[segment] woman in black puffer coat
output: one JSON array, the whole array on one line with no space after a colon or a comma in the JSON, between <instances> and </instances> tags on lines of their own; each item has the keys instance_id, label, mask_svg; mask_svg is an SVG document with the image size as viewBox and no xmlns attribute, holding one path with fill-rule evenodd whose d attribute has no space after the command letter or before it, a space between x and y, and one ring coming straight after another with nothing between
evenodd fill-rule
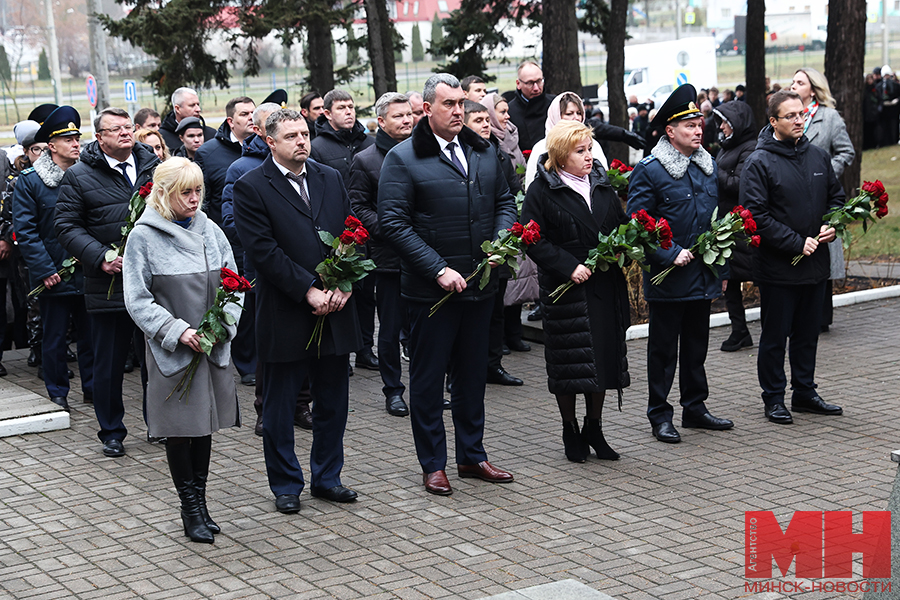
<instances>
[{"instance_id":1,"label":"woman in black puffer coat","mask_svg":"<svg viewBox=\"0 0 900 600\"><path fill-rule=\"evenodd\" d=\"M584 264L590 250L597 246L599 233L606 234L628 220L603 168L591 155L592 131L578 121L560 121L547 136L547 152L538 163L538 174L527 190L521 222L536 221L541 227L541 240L528 248L528 255L538 266L549 391L556 396L563 423L563 440L567 458L574 462L584 462L592 446L600 459L615 460L620 457L606 442L602 432L601 417L606 390L617 390L621 403L621 391L631 383L627 368L625 333L630 321L626 281L619 267L611 264L608 270L591 272ZM587 407L584 429L579 432L575 409L576 394L585 394ZM552 291L569 280L577 283L555 303L548 297Z\"/></svg>"},{"instance_id":2,"label":"woman in black puffer coat","mask_svg":"<svg viewBox=\"0 0 900 600\"><path fill-rule=\"evenodd\" d=\"M713 112L720 131L719 138L720 150L716 157L718 185L718 217L722 216L733 209L738 203L741 174L745 160L755 150L759 131L755 123L752 110L746 102L731 101L720 105ZM730 275L724 295L733 331L720 347L722 351L733 352L752 345L752 339L747 327L741 289L742 282L752 280L753 250L745 241L737 240L730 262Z\"/></svg>"}]
</instances>

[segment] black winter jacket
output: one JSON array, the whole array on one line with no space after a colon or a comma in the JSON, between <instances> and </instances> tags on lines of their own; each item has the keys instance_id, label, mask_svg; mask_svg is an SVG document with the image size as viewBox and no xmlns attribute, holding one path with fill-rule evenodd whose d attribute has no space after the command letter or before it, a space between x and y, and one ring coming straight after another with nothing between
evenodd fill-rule
<instances>
[{"instance_id":1,"label":"black winter jacket","mask_svg":"<svg viewBox=\"0 0 900 600\"><path fill-rule=\"evenodd\" d=\"M517 210L493 147L469 128L463 127L458 138L465 150L468 166L468 177L461 174L441 150L426 117L422 117L410 139L398 144L386 155L382 168L378 193L378 215L382 234L401 258L401 294L408 300L434 303L446 294L434 279L442 268L449 267L466 276L473 272L485 256L480 244L497 239L498 231L508 229L516 220ZM482 291L474 279L462 293L453 294L451 302L487 299L496 292L498 277L493 273L489 285Z\"/></svg>"},{"instance_id":2,"label":"black winter jacket","mask_svg":"<svg viewBox=\"0 0 900 600\"><path fill-rule=\"evenodd\" d=\"M716 157L718 186L718 215L723 216L739 204L740 180L745 161L755 151L758 133L752 110L746 102L729 102L721 105L715 110L721 118L725 118L733 129L733 136L721 142L721 148ZM737 281L752 281L753 257L756 250L740 239L736 244L729 264L731 278Z\"/></svg>"},{"instance_id":3,"label":"black winter jacket","mask_svg":"<svg viewBox=\"0 0 900 600\"><path fill-rule=\"evenodd\" d=\"M55 227L58 240L68 253L81 261L85 275L85 301L88 312L125 311L121 273L115 277L112 296L107 297L112 277L103 271L101 266L111 245L120 243L130 200L139 187L151 180L153 171L159 160L151 148L140 142L136 143L132 152L135 159L138 175L133 187L128 185L121 172L110 167L96 140L86 145L81 153L81 160L66 171L59 188L59 195L56 206Z\"/></svg>"},{"instance_id":4,"label":"black winter jacket","mask_svg":"<svg viewBox=\"0 0 900 600\"><path fill-rule=\"evenodd\" d=\"M227 120L222 123L217 132L214 139L204 143L195 154L194 162L202 169L204 176L204 202L203 209L212 221L221 227L222 223L222 194L225 183L227 170L234 161L242 156L242 144L231 141L231 130Z\"/></svg>"},{"instance_id":5,"label":"black winter jacket","mask_svg":"<svg viewBox=\"0 0 900 600\"><path fill-rule=\"evenodd\" d=\"M527 100L517 91L515 95L509 102L509 115L512 122L516 125L519 135L519 148L523 151L530 151L536 142L546 137L545 124L547 117L547 112L554 96L546 94Z\"/></svg>"},{"instance_id":6,"label":"black winter jacket","mask_svg":"<svg viewBox=\"0 0 900 600\"><path fill-rule=\"evenodd\" d=\"M248 172L261 165L270 154L270 150L263 137L253 134L245 143L242 150L242 156L231 164L226 172L225 183L222 194L222 203L221 207L222 223L221 227L232 246L234 256L242 275L252 281L255 276L255 271L247 259L234 222L233 188L236 181Z\"/></svg>"},{"instance_id":7,"label":"black winter jacket","mask_svg":"<svg viewBox=\"0 0 900 600\"><path fill-rule=\"evenodd\" d=\"M791 264L793 257L801 253L807 237L815 237L823 224L822 216L833 209L842 206L845 200L845 194L834 173L829 155L826 151L811 144L805 135L796 144L775 139L770 124L759 135L756 150L746 161L741 177L740 203L752 212L757 224L757 234L761 236L761 243L755 258L754 278L756 282L780 285L797 285L817 283L828 279L830 272L830 259L827 244L820 244L814 254L804 257L795 267Z\"/></svg>"},{"instance_id":8,"label":"black winter jacket","mask_svg":"<svg viewBox=\"0 0 900 600\"><path fill-rule=\"evenodd\" d=\"M378 186L384 157L398 142L389 136L383 129L379 128L376 134L375 144L356 154L352 159L348 192L353 210L370 234L370 239L367 245L368 255L375 263L377 272L389 272L398 273L400 269L400 259L384 238L378 221Z\"/></svg>"},{"instance_id":9,"label":"black winter jacket","mask_svg":"<svg viewBox=\"0 0 900 600\"><path fill-rule=\"evenodd\" d=\"M165 143L172 154L183 145L179 137L175 132L178 124L175 119L174 110L167 114L162 123L159 130L163 137ZM207 141L214 139L217 130L205 125L205 121L202 117L198 117L203 125L204 135L204 140Z\"/></svg>"},{"instance_id":10,"label":"black winter jacket","mask_svg":"<svg viewBox=\"0 0 900 600\"><path fill-rule=\"evenodd\" d=\"M374 139L366 133L366 130L362 123L357 120L352 129L339 131L333 129L323 114L316 120L316 138L312 141L310 157L320 163L334 168L341 174L345 187L349 185L351 161L354 155L374 144Z\"/></svg>"}]
</instances>

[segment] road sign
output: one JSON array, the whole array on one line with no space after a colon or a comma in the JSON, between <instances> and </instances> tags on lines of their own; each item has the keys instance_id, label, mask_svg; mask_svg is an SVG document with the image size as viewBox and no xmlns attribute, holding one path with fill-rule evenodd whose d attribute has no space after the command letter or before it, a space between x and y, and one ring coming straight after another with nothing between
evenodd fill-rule
<instances>
[{"instance_id":1,"label":"road sign","mask_svg":"<svg viewBox=\"0 0 900 600\"><path fill-rule=\"evenodd\" d=\"M88 75L86 79L86 91L87 99L92 108L96 108L98 100L97 84L95 79L92 75Z\"/></svg>"},{"instance_id":2,"label":"road sign","mask_svg":"<svg viewBox=\"0 0 900 600\"><path fill-rule=\"evenodd\" d=\"M680 86L688 83L689 79L689 72L685 71L676 71L676 86Z\"/></svg>"},{"instance_id":3,"label":"road sign","mask_svg":"<svg viewBox=\"0 0 900 600\"><path fill-rule=\"evenodd\" d=\"M125 99L126 103L137 103L138 101L136 81L134 80L124 80L124 91Z\"/></svg>"}]
</instances>

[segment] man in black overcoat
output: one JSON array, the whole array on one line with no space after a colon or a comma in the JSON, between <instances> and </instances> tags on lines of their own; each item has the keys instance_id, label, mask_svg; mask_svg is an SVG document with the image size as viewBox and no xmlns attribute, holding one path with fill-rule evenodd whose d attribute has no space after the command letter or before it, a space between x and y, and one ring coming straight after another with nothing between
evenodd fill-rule
<instances>
[{"instance_id":1,"label":"man in black overcoat","mask_svg":"<svg viewBox=\"0 0 900 600\"><path fill-rule=\"evenodd\" d=\"M266 140L272 154L258 167L237 180L233 190L235 222L246 253L257 272L257 349L263 377L263 442L268 479L280 513L296 513L300 510L299 495L306 484L295 452L293 427L296 398L308 376L315 401L313 408L313 439L310 459L312 495L338 502L353 502L358 494L342 486L340 476L343 465L343 438L348 412L348 356L361 346L361 335L351 293L324 289L315 268L330 252L317 235L320 230L339 236L351 211L349 199L337 170L308 160L310 144L308 127L301 113L281 108L266 119ZM320 345L307 345L320 315L327 315Z\"/></svg>"}]
</instances>

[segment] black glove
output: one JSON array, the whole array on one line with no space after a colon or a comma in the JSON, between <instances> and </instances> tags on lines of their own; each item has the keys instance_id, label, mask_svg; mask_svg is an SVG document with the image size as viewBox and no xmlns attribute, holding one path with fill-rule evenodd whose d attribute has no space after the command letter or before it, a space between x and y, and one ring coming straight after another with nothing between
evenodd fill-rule
<instances>
[{"instance_id":1,"label":"black glove","mask_svg":"<svg viewBox=\"0 0 900 600\"><path fill-rule=\"evenodd\" d=\"M624 137L623 141L627 144L633 148L637 150L641 150L645 148L646 144L646 140L641 136L632 132L626 131Z\"/></svg>"}]
</instances>

